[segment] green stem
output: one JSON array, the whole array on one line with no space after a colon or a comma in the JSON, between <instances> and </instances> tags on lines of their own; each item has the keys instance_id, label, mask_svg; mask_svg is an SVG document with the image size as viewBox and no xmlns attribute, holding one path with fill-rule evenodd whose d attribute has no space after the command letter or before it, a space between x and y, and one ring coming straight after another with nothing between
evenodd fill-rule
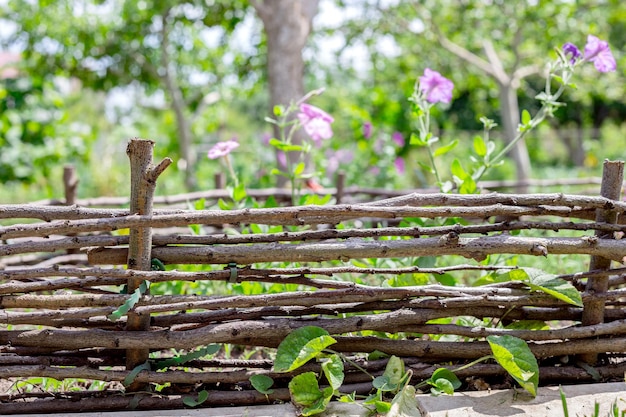
<instances>
[{"instance_id":1,"label":"green stem","mask_svg":"<svg viewBox=\"0 0 626 417\"><path fill-rule=\"evenodd\" d=\"M224 160L232 180L236 188L237 186L238 188L239 182L238 178L236 175L232 166L231 159L230 161L230 157L228 154L223 157Z\"/></svg>"},{"instance_id":2,"label":"green stem","mask_svg":"<svg viewBox=\"0 0 626 417\"><path fill-rule=\"evenodd\" d=\"M535 116L531 120L529 123L531 127L518 133L514 139L509 143L492 159L489 162L476 178L474 178L477 182L487 170L505 156L520 140L524 139L531 130L545 120L548 114L548 108L552 105L545 102ZM565 68L562 74L563 82L557 91L552 96L550 93L551 73L549 73L546 82L546 93L550 98L551 103L558 100L564 91L571 74Z\"/></svg>"}]
</instances>

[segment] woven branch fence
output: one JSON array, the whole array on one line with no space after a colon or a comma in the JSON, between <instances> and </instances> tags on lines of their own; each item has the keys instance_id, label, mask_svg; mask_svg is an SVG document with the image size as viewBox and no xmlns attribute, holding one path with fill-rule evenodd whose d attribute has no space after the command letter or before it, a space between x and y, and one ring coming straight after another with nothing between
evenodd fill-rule
<instances>
[{"instance_id":1,"label":"woven branch fence","mask_svg":"<svg viewBox=\"0 0 626 417\"><path fill-rule=\"evenodd\" d=\"M368 393L372 377L383 373L386 359L367 360L367 354L377 351L402 357L417 383L429 377L442 364L453 369L491 352L485 337L505 334L524 339L540 362L540 383L593 381L623 378L626 364L622 359L626 350L626 268L619 266L626 255L626 226L618 221L626 206L620 199L624 163L606 161L600 196L552 194L500 194L464 195L412 193L367 203L223 211L153 208L156 181L171 161L152 162L152 141L131 139L127 150L131 163L130 209L43 205L0 205L0 219L11 219L0 231L0 318L0 378L24 379L33 377L107 382L103 390L18 391L0 396L0 414L137 409L184 408L184 398L205 389L210 394L202 406L257 404L290 400L286 384L295 373L320 369L312 362L292 373L275 373L272 368L273 349L296 328L313 325L324 328L338 341L331 348L350 357L342 392ZM533 292L522 282L506 282L480 286L384 286L382 280L424 274L434 277L452 273L476 277L513 267L487 265L481 261L498 254L553 258L556 265L560 255L583 255L590 260L588 270L560 276L580 290L585 307L576 307L541 292ZM108 318L146 281L153 283L204 283L219 288L245 283L286 284L281 292L252 295L205 295L194 292L194 285L180 285L181 293L172 295L144 295L119 321ZM165 359L212 344L228 344L241 353L198 359L159 371L143 365L153 355ZM466 382L505 376L505 371L495 363L482 363L457 373ZM384 259L414 259L420 257L446 257L445 267L391 266ZM249 378L260 373L275 379L275 391L267 396L252 389ZM548 330L513 329L495 325L529 320L553 323ZM238 233L249 224L268 228L265 233ZM154 258L171 267L166 270L151 270ZM468 315L492 326L466 324ZM189 226L200 225L207 234L191 234ZM154 384L169 386L155 393ZM125 390L121 383L134 374ZM129 228L128 234L111 233Z\"/></svg>"}]
</instances>

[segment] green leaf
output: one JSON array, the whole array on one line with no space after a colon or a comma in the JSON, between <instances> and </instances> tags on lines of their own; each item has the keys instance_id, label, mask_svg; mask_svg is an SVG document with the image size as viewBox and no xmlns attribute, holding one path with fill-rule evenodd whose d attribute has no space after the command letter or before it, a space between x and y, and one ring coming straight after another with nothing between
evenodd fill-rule
<instances>
[{"instance_id":1,"label":"green leaf","mask_svg":"<svg viewBox=\"0 0 626 417\"><path fill-rule=\"evenodd\" d=\"M240 201L246 198L247 194L245 189L245 185L243 183L239 183L233 190L232 193L232 197L234 201Z\"/></svg>"},{"instance_id":2,"label":"green leaf","mask_svg":"<svg viewBox=\"0 0 626 417\"><path fill-rule=\"evenodd\" d=\"M384 376L388 377L390 383L397 387L405 376L405 365L402 359L395 356L391 356L388 361L383 375Z\"/></svg>"},{"instance_id":3,"label":"green leaf","mask_svg":"<svg viewBox=\"0 0 626 417\"><path fill-rule=\"evenodd\" d=\"M261 374L257 374L250 377L249 380L254 388L259 392L266 395L270 394L274 392L274 390L269 388L274 384L274 380L270 377L266 375Z\"/></svg>"},{"instance_id":4,"label":"green leaf","mask_svg":"<svg viewBox=\"0 0 626 417\"><path fill-rule=\"evenodd\" d=\"M325 376L333 390L337 390L343 384L344 376L344 365L342 359L336 354L332 354L328 359L328 360L322 363L322 370Z\"/></svg>"},{"instance_id":5,"label":"green leaf","mask_svg":"<svg viewBox=\"0 0 626 417\"><path fill-rule=\"evenodd\" d=\"M433 387L431 389L431 393L434 395L439 395L443 394L452 395L454 394L454 388L451 382L444 378L440 378L432 383Z\"/></svg>"},{"instance_id":6,"label":"green leaf","mask_svg":"<svg viewBox=\"0 0 626 417\"><path fill-rule=\"evenodd\" d=\"M230 203L225 202L222 198L218 199L218 205L221 210L227 211L232 209L232 204Z\"/></svg>"},{"instance_id":7,"label":"green leaf","mask_svg":"<svg viewBox=\"0 0 626 417\"><path fill-rule=\"evenodd\" d=\"M521 119L523 125L528 125L531 121L532 118L528 110L524 109L522 112Z\"/></svg>"},{"instance_id":8,"label":"green leaf","mask_svg":"<svg viewBox=\"0 0 626 417\"><path fill-rule=\"evenodd\" d=\"M511 323L505 326L506 329L513 330L548 330L550 329L546 322L538 320L520 320Z\"/></svg>"},{"instance_id":9,"label":"green leaf","mask_svg":"<svg viewBox=\"0 0 626 417\"><path fill-rule=\"evenodd\" d=\"M195 407L202 404L203 403L208 399L209 395L208 391L204 390L203 390L198 393L197 400L192 397L188 396L183 398L183 402L186 406L191 407Z\"/></svg>"},{"instance_id":10,"label":"green leaf","mask_svg":"<svg viewBox=\"0 0 626 417\"><path fill-rule=\"evenodd\" d=\"M108 314L107 318L112 321L116 321L126 314L129 310L133 308L140 299L142 295L146 293L150 285L150 282L146 280L141 283L140 285L129 297L121 306L109 315Z\"/></svg>"},{"instance_id":11,"label":"green leaf","mask_svg":"<svg viewBox=\"0 0 626 417\"><path fill-rule=\"evenodd\" d=\"M391 403L391 407L386 415L388 417L421 417L422 415L417 407L416 394L415 388L411 385L406 385L394 398Z\"/></svg>"},{"instance_id":12,"label":"green leaf","mask_svg":"<svg viewBox=\"0 0 626 417\"><path fill-rule=\"evenodd\" d=\"M525 282L533 291L541 291L569 304L581 307L583 306L582 298L579 292L571 283L539 269L533 268L524 267L509 271L501 275L503 275L511 280L517 280Z\"/></svg>"},{"instance_id":13,"label":"green leaf","mask_svg":"<svg viewBox=\"0 0 626 417\"><path fill-rule=\"evenodd\" d=\"M273 112L275 116L279 117L284 114L285 110L284 106L280 105L275 105L273 108Z\"/></svg>"},{"instance_id":14,"label":"green leaf","mask_svg":"<svg viewBox=\"0 0 626 417\"><path fill-rule=\"evenodd\" d=\"M527 271L529 279L528 284L532 290L544 292L562 301L579 307L583 307L583 302L580 292L569 282L540 270L532 268L523 268Z\"/></svg>"},{"instance_id":15,"label":"green leaf","mask_svg":"<svg viewBox=\"0 0 626 417\"><path fill-rule=\"evenodd\" d=\"M419 136L414 133L412 133L410 137L410 145L422 146L426 146L427 144L427 140L422 140Z\"/></svg>"},{"instance_id":16,"label":"green leaf","mask_svg":"<svg viewBox=\"0 0 626 417\"><path fill-rule=\"evenodd\" d=\"M298 405L306 407L314 404L319 400L324 397L324 393L319 388L317 376L314 372L305 372L307 373L300 374L296 376L289 382L288 386L292 400Z\"/></svg>"},{"instance_id":17,"label":"green leaf","mask_svg":"<svg viewBox=\"0 0 626 417\"><path fill-rule=\"evenodd\" d=\"M424 171L429 173L434 174L435 171L434 170L431 166L427 164L422 162L418 162L418 164Z\"/></svg>"},{"instance_id":18,"label":"green leaf","mask_svg":"<svg viewBox=\"0 0 626 417\"><path fill-rule=\"evenodd\" d=\"M126 386L130 386L133 382L139 373L144 370L149 371L151 371L151 367L149 362L147 361L137 366L130 371L123 381L123 385Z\"/></svg>"},{"instance_id":19,"label":"green leaf","mask_svg":"<svg viewBox=\"0 0 626 417\"><path fill-rule=\"evenodd\" d=\"M470 174L463 179L463 181L459 187L459 193L462 194L475 194L477 191L477 186L475 181Z\"/></svg>"},{"instance_id":20,"label":"green leaf","mask_svg":"<svg viewBox=\"0 0 626 417\"><path fill-rule=\"evenodd\" d=\"M222 345L216 344L212 344L207 346L183 355L178 356L159 361L155 363L154 368L158 370L167 368L171 366L179 366L187 362L201 358L206 356L213 355L219 351Z\"/></svg>"},{"instance_id":21,"label":"green leaf","mask_svg":"<svg viewBox=\"0 0 626 417\"><path fill-rule=\"evenodd\" d=\"M469 176L463 168L459 160L458 159L454 159L452 163L450 168L453 175L462 180Z\"/></svg>"},{"instance_id":22,"label":"green leaf","mask_svg":"<svg viewBox=\"0 0 626 417\"><path fill-rule=\"evenodd\" d=\"M393 391L397 389L397 385L394 385L390 383L390 379L387 375L382 375L377 377L372 381L372 386L376 389L385 392L389 391Z\"/></svg>"},{"instance_id":23,"label":"green leaf","mask_svg":"<svg viewBox=\"0 0 626 417\"><path fill-rule=\"evenodd\" d=\"M447 153L453 149L458 145L458 140L454 140L454 141L447 145L439 148L434 151L433 156L435 157L443 155Z\"/></svg>"},{"instance_id":24,"label":"green leaf","mask_svg":"<svg viewBox=\"0 0 626 417\"><path fill-rule=\"evenodd\" d=\"M294 175L297 176L298 176L303 173L305 168L305 164L304 162L300 162L294 169Z\"/></svg>"},{"instance_id":25,"label":"green leaf","mask_svg":"<svg viewBox=\"0 0 626 417\"><path fill-rule=\"evenodd\" d=\"M295 330L286 337L278 347L274 367L274 372L289 372L301 366L319 354L322 350L336 342L329 334L326 330L315 326L305 326Z\"/></svg>"},{"instance_id":26,"label":"green leaf","mask_svg":"<svg viewBox=\"0 0 626 417\"><path fill-rule=\"evenodd\" d=\"M487 144L486 146L484 139L479 135L474 136L473 145L475 151L478 156L483 157L487 154Z\"/></svg>"},{"instance_id":27,"label":"green leaf","mask_svg":"<svg viewBox=\"0 0 626 417\"><path fill-rule=\"evenodd\" d=\"M496 360L520 385L524 389L534 396L536 396L539 378L539 369L537 361L527 344L524 340L507 335L501 336L488 336L487 339Z\"/></svg>"},{"instance_id":28,"label":"green leaf","mask_svg":"<svg viewBox=\"0 0 626 417\"><path fill-rule=\"evenodd\" d=\"M270 175L274 175L279 176L289 177L290 176L286 173L276 168L272 168L271 172L270 170Z\"/></svg>"},{"instance_id":29,"label":"green leaf","mask_svg":"<svg viewBox=\"0 0 626 417\"><path fill-rule=\"evenodd\" d=\"M432 375L430 379L426 381L434 387L432 391L438 394L442 392L446 394L451 395L455 392L453 391L457 389L461 386L461 383L457 376L451 371L445 368L438 368Z\"/></svg>"}]
</instances>

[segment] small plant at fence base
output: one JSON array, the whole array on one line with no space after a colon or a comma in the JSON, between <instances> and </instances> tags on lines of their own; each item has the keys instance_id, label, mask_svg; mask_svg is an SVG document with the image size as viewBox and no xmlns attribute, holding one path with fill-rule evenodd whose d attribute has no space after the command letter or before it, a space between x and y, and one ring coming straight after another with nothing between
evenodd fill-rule
<instances>
[{"instance_id":1,"label":"small plant at fence base","mask_svg":"<svg viewBox=\"0 0 626 417\"><path fill-rule=\"evenodd\" d=\"M274 372L292 372L314 358L321 361L322 374L329 385L323 388L319 386L319 376L314 372L307 372L294 376L288 385L293 403L300 408L303 417L323 412L333 397L338 397L340 401L348 402L357 400L354 393L342 393L340 389L344 378L344 369L343 362L348 358L327 348L336 342L325 329L314 326L306 326L296 330L284 339L277 350L274 366ZM391 355L383 374L377 377L372 376L372 388L375 392L363 400L363 406L376 413L385 413L390 416L414 415L406 413L417 409L415 400L416 388L410 385L412 371L406 370L403 360ZM539 370L536 359L524 341L511 336L488 336L488 341L493 353L459 369L490 359L494 359L527 391L535 397L538 384ZM451 394L462 385L452 369L440 368L435 371L430 379L421 383L417 387L432 385L431 391L435 394ZM269 394L272 381L268 376L257 375L250 378L253 386L261 393Z\"/></svg>"},{"instance_id":2,"label":"small plant at fence base","mask_svg":"<svg viewBox=\"0 0 626 417\"><path fill-rule=\"evenodd\" d=\"M390 357L383 375L372 378L372 388L375 392L363 400L363 405L378 413L386 413L390 416L406 415L407 409L416 408L414 396L417 389L430 385L433 395L451 394L462 385L454 373L483 361L494 359L525 390L536 397L539 380L539 365L525 340L508 335L492 336L486 338L493 354L481 358L454 370L443 368L437 369L430 378L414 387L410 385L412 372L405 369L404 362L399 358L394 356ZM292 401L301 408L302 415L313 415L323 411L334 396L341 401L355 401L356 395L340 391L344 376L343 362L349 360L345 356L327 349L337 341L324 329L314 326L305 326L295 330L284 339L278 347L274 364L274 372L292 372L314 358L321 361L322 374L330 386L320 388L318 380L320 376L312 371L297 375L288 383ZM501 281L519 281L525 283L531 291L543 292L572 305L582 306L582 300L579 293L570 283L539 270L531 268L521 268L499 274ZM251 378L252 385L261 393L269 394L273 381L266 375L256 375ZM390 402L388 396L393 396Z\"/></svg>"}]
</instances>

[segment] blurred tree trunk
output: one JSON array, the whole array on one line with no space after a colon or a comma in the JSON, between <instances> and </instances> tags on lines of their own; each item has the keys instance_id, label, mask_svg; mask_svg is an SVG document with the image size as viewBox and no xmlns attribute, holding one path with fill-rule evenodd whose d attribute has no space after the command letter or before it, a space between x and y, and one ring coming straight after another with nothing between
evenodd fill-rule
<instances>
[{"instance_id":1,"label":"blurred tree trunk","mask_svg":"<svg viewBox=\"0 0 626 417\"><path fill-rule=\"evenodd\" d=\"M519 104L517 94L517 88L514 88L509 81L508 83L499 84L500 108L500 112L506 143L512 141L518 133L517 129L520 123L520 115ZM516 144L510 151L510 155L515 162L518 181L525 182L530 178L531 166L529 155L526 144L524 140L520 140ZM519 189L525 190L526 186Z\"/></svg>"},{"instance_id":2,"label":"blurred tree trunk","mask_svg":"<svg viewBox=\"0 0 626 417\"><path fill-rule=\"evenodd\" d=\"M262 21L267 38L267 45L268 51L267 62L270 96L270 109L277 105L287 106L292 102L296 101L304 96L304 64L302 52L312 28L312 20L317 13L319 0L304 0L300 1L288 0L255 0L251 2ZM300 145L303 141L305 133L301 130L293 136L293 142ZM293 163L301 156L292 151L288 156ZM279 176L279 186L284 186L286 179ZM278 137L279 133L275 126L274 136ZM311 167L310 160L305 160L307 167Z\"/></svg>"}]
</instances>

